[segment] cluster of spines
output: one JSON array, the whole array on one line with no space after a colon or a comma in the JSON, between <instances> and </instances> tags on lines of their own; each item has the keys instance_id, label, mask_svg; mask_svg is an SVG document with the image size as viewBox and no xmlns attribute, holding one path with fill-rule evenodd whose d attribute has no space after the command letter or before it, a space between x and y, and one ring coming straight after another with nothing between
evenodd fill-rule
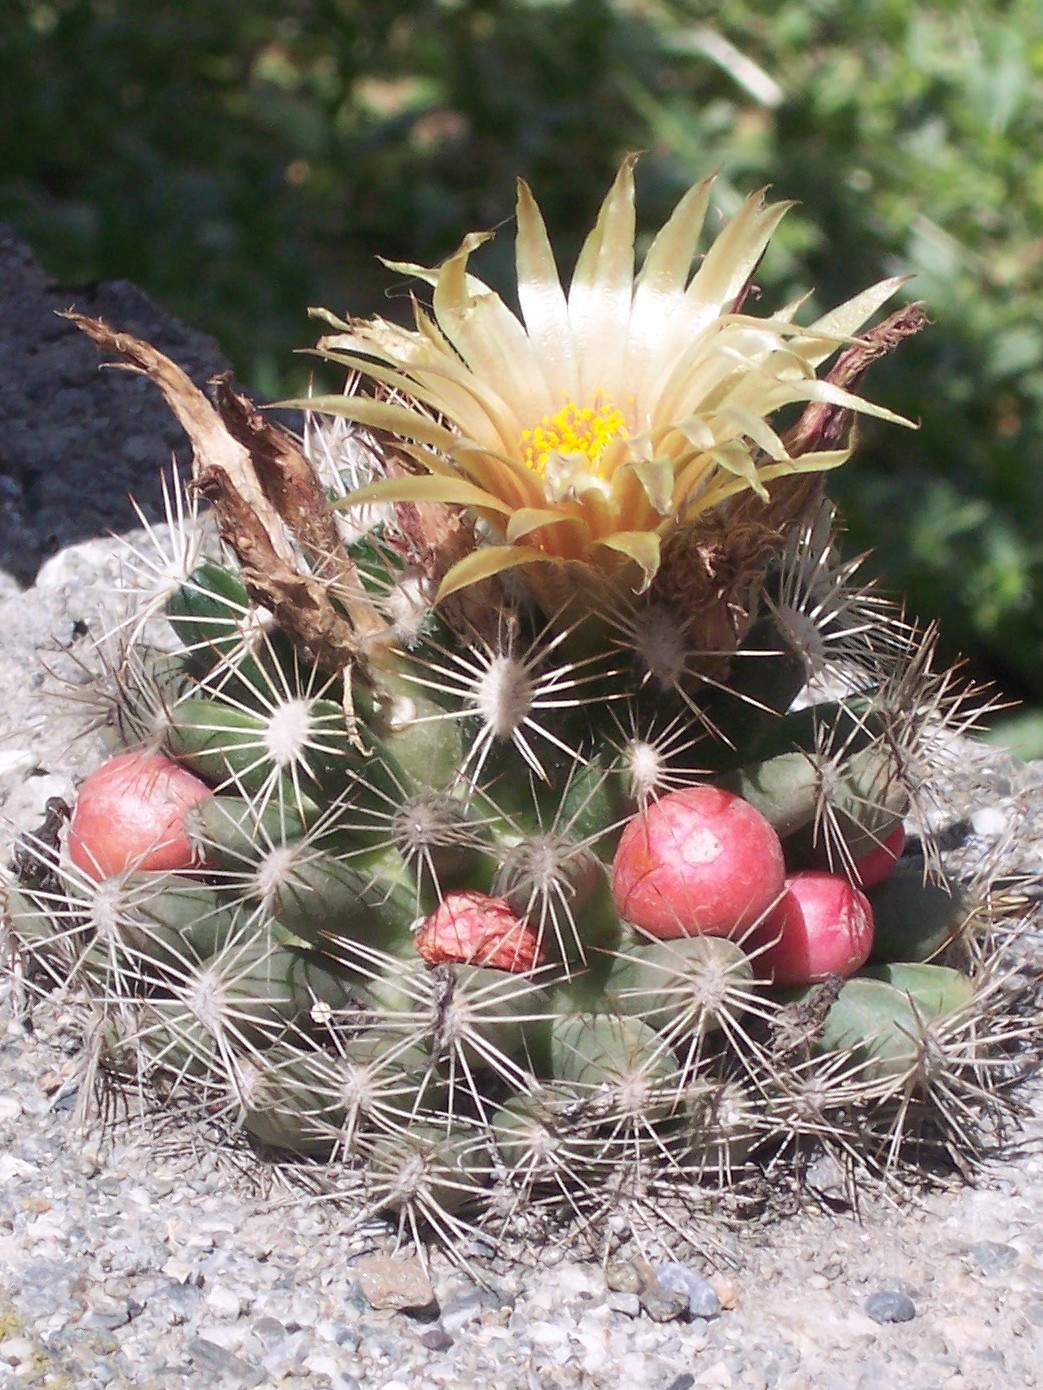
<instances>
[{"instance_id":1,"label":"cluster of spines","mask_svg":"<svg viewBox=\"0 0 1043 1390\"><path fill-rule=\"evenodd\" d=\"M878 961L852 981L831 980L796 993L769 988L750 944L700 936L655 943L621 921L605 873L625 822L666 792L712 779L755 805L782 837L791 863L847 869L892 832L922 793L921 740L932 719L964 717L946 677L931 676L927 641L833 561L822 517L791 540L760 595L761 607L734 653L700 649L696 628L656 593L615 610L546 625L519 601L486 633L454 629L420 605L394 549L363 535L352 554L384 612L410 612L409 633L384 661L379 684L357 683L346 702L339 681L299 655L227 565L204 559L171 592L165 613L181 644L175 653L144 647L140 622L111 668L107 695L123 743L161 749L206 779L216 792L191 813L200 863L195 875L130 872L100 882L70 867L54 844L38 843L35 870L9 886L8 914L16 942L53 982L83 987L103 1011L101 1067L305 1166L332 1190L348 1179L370 1193L364 1212L398 1209L407 1227L454 1233L483 1200L491 1218L554 1207L591 1224L621 1208L636 1215L668 1181L675 1192L730 1185L827 1148L857 1175L898 1173L911 1150L966 1166L983 1132L1000 1119L1021 1025L1004 1019L1001 976L985 944L993 905L940 878L900 872L876 891ZM541 963L519 974L474 963L429 965L416 953L415 924L454 889L494 895L532 927ZM808 684L833 687L814 704L793 704Z\"/></svg>"}]
</instances>

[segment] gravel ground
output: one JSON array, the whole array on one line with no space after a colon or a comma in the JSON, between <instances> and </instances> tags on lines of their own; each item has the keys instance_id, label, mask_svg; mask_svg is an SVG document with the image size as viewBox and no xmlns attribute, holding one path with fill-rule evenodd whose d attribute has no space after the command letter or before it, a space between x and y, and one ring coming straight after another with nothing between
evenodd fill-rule
<instances>
[{"instance_id":1,"label":"gravel ground","mask_svg":"<svg viewBox=\"0 0 1043 1390\"><path fill-rule=\"evenodd\" d=\"M520 1266L508 1250L487 1252L483 1287L435 1254L427 1272L409 1258L390 1260L381 1230L347 1235L343 1216L297 1198L260 1196L211 1154L193 1151L187 1135L167 1134L159 1147L128 1127L104 1144L96 1126L79 1124L79 1023L70 1012L37 1006L28 1031L13 988L0 989L0 1384L90 1390L94 1387L277 1386L408 1390L450 1385L494 1390L548 1386L829 1390L1017 1387L1043 1384L1043 1087L1025 1084L1026 1120L1017 1150L995 1157L975 1187L950 1186L918 1201L867 1202L859 1219L848 1211L800 1210L770 1225L752 1224L733 1231L725 1258L659 1269L658 1292L642 1291L647 1273L630 1259L605 1266L548 1250L538 1268ZM23 337L48 347L47 363L10 333L2 354L10 371L0 407L9 481L0 499L0 854L19 830L37 823L48 796L72 797L78 778L102 756L98 740L81 735L84 709L46 694L58 682L75 695L90 647L113 623L118 563L112 541L95 539L52 554L75 535L96 534L98 496L114 494L105 459L121 427L157 443L159 453L134 464L153 478L176 442L153 431L139 383L109 372L105 389L128 393L102 405L79 390L96 369L77 343L42 331L37 319L76 297L46 284L27 252L0 237L0 254ZM1026 766L968 744L938 816L950 862L969 872L985 859L1005 874L1043 878L1043 765ZM129 287L101 287L91 304L133 304L136 331L178 343L185 335ZM40 393L59 368L71 415L53 411L57 430L49 444ZM1043 943L1031 931L1020 944L1026 970L1038 974ZM37 463L46 464L50 501L42 513L33 500ZM113 442L81 427L93 411L117 431ZM120 468L145 449L120 452Z\"/></svg>"}]
</instances>

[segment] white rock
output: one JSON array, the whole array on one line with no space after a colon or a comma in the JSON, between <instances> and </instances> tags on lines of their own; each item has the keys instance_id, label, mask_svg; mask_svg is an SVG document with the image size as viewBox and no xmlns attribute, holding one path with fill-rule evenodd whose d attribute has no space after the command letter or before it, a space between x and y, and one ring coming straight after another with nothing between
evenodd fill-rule
<instances>
[{"instance_id":1,"label":"white rock","mask_svg":"<svg viewBox=\"0 0 1043 1390\"><path fill-rule=\"evenodd\" d=\"M5 1182L13 1179L30 1177L40 1172L37 1166L10 1154L0 1155L0 1182Z\"/></svg>"},{"instance_id":2,"label":"white rock","mask_svg":"<svg viewBox=\"0 0 1043 1390\"><path fill-rule=\"evenodd\" d=\"M5 1361L12 1365L18 1365L31 1359L35 1350L33 1342L28 1338L18 1336L8 1338L0 1343L0 1359Z\"/></svg>"},{"instance_id":3,"label":"white rock","mask_svg":"<svg viewBox=\"0 0 1043 1390\"><path fill-rule=\"evenodd\" d=\"M238 1319L244 1311L242 1298L238 1292L221 1285L215 1285L210 1288L206 1296L207 1305L216 1316L231 1319Z\"/></svg>"},{"instance_id":4,"label":"white rock","mask_svg":"<svg viewBox=\"0 0 1043 1390\"><path fill-rule=\"evenodd\" d=\"M308 1355L303 1359L303 1363L310 1372L316 1375L327 1375L333 1378L341 1372L341 1365L335 1357L327 1353L317 1352Z\"/></svg>"},{"instance_id":5,"label":"white rock","mask_svg":"<svg viewBox=\"0 0 1043 1390\"><path fill-rule=\"evenodd\" d=\"M984 838L998 838L1007 832L1010 825L1010 817L1008 813L998 806L985 806L974 812L971 817L971 825L975 834Z\"/></svg>"},{"instance_id":6,"label":"white rock","mask_svg":"<svg viewBox=\"0 0 1043 1390\"><path fill-rule=\"evenodd\" d=\"M30 749L0 749L0 792L4 792L14 785L33 769L37 761L36 757Z\"/></svg>"}]
</instances>

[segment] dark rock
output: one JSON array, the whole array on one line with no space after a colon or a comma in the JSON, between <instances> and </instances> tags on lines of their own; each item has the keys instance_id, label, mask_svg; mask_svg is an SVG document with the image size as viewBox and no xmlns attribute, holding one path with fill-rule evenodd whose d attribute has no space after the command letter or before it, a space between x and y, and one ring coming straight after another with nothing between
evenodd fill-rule
<instances>
[{"instance_id":1,"label":"dark rock","mask_svg":"<svg viewBox=\"0 0 1043 1390\"><path fill-rule=\"evenodd\" d=\"M865 1301L865 1310L869 1317L881 1324L906 1322L915 1318L917 1310L914 1303L907 1295L896 1289L874 1291Z\"/></svg>"},{"instance_id":2,"label":"dark rock","mask_svg":"<svg viewBox=\"0 0 1043 1390\"><path fill-rule=\"evenodd\" d=\"M419 1340L424 1347L434 1352L445 1351L454 1344L454 1340L442 1325L437 1325L424 1331L420 1336Z\"/></svg>"},{"instance_id":3,"label":"dark rock","mask_svg":"<svg viewBox=\"0 0 1043 1390\"><path fill-rule=\"evenodd\" d=\"M125 280L65 288L50 281L29 250L0 225L0 568L22 584L31 584L42 561L66 545L139 524L127 495L132 493L150 520L163 517L159 474L169 468L172 452L184 468L191 455L185 436L157 390L143 378L120 371L101 370L98 350L76 327L56 314L68 308L104 318L114 326L150 341L185 369L198 386L229 366L213 340L161 311L144 293Z\"/></svg>"}]
</instances>

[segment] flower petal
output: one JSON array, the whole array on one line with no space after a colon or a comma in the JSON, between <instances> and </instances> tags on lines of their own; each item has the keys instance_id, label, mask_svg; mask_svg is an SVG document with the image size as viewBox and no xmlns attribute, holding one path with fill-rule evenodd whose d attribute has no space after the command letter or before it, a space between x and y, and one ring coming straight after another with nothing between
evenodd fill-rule
<instances>
[{"instance_id":1,"label":"flower petal","mask_svg":"<svg viewBox=\"0 0 1043 1390\"><path fill-rule=\"evenodd\" d=\"M758 264L774 232L789 209L795 205L792 201L765 205L762 191L749 198L714 241L688 288L686 297L692 306L713 307L716 312L731 307Z\"/></svg>"},{"instance_id":2,"label":"flower petal","mask_svg":"<svg viewBox=\"0 0 1043 1390\"><path fill-rule=\"evenodd\" d=\"M518 298L525 324L548 387L554 395L556 406L563 393L575 399L580 391L569 321L568 307L541 212L529 188L523 181L518 181L516 254Z\"/></svg>"},{"instance_id":3,"label":"flower petal","mask_svg":"<svg viewBox=\"0 0 1043 1390\"><path fill-rule=\"evenodd\" d=\"M565 513L548 509L534 508L520 508L512 513L506 531L506 539L511 544L538 529L556 525L566 522L575 522L577 519Z\"/></svg>"},{"instance_id":4,"label":"flower petal","mask_svg":"<svg viewBox=\"0 0 1043 1390\"><path fill-rule=\"evenodd\" d=\"M556 407L557 401L549 393L545 379L535 359L532 345L522 325L497 294L482 285L480 291L471 294L466 269L467 257L488 237L475 235L465 240L459 251L442 266L434 292L433 305L439 325L469 368L478 378L497 383L504 398L510 401L519 417L525 419L538 418Z\"/></svg>"},{"instance_id":5,"label":"flower petal","mask_svg":"<svg viewBox=\"0 0 1043 1390\"><path fill-rule=\"evenodd\" d=\"M671 216L656 236L645 258L635 285L626 356L625 374L628 381L633 381L636 396L642 394L644 374L660 367L659 348L664 323L682 296L691 269L704 221L715 176L711 176L689 189L680 200Z\"/></svg>"},{"instance_id":6,"label":"flower petal","mask_svg":"<svg viewBox=\"0 0 1043 1390\"><path fill-rule=\"evenodd\" d=\"M599 212L596 224L584 243L569 287L568 308L572 339L577 359L580 395L584 402L592 402L599 391L613 398L621 393L622 373L633 288L634 262L635 210L633 167L637 156L627 156Z\"/></svg>"},{"instance_id":7,"label":"flower petal","mask_svg":"<svg viewBox=\"0 0 1043 1390\"><path fill-rule=\"evenodd\" d=\"M648 459L639 459L628 465L629 469L640 482L650 505L661 515L666 516L672 509L672 500L674 476L673 461L669 457L659 456Z\"/></svg>"},{"instance_id":8,"label":"flower petal","mask_svg":"<svg viewBox=\"0 0 1043 1390\"><path fill-rule=\"evenodd\" d=\"M630 531L617 533L599 538L596 544L614 551L633 561L643 573L643 580L637 592L642 592L647 589L659 568L661 556L659 536L655 532L647 531Z\"/></svg>"},{"instance_id":9,"label":"flower petal","mask_svg":"<svg viewBox=\"0 0 1043 1390\"><path fill-rule=\"evenodd\" d=\"M348 419L363 425L382 430L441 449L449 449L458 441L453 432L420 411L389 403L375 401L370 398L343 394L293 398L278 403L282 407L321 412Z\"/></svg>"},{"instance_id":10,"label":"flower petal","mask_svg":"<svg viewBox=\"0 0 1043 1390\"><path fill-rule=\"evenodd\" d=\"M549 557L541 551L533 547L507 545L503 546L485 546L466 556L451 567L441 581L435 600L436 604L450 594L510 569L529 563L540 561L547 562Z\"/></svg>"},{"instance_id":11,"label":"flower petal","mask_svg":"<svg viewBox=\"0 0 1043 1390\"><path fill-rule=\"evenodd\" d=\"M376 480L335 501L333 505L339 509L347 509L363 504L386 502L438 502L509 514L512 509L499 499L464 479L441 476L403 476Z\"/></svg>"},{"instance_id":12,"label":"flower petal","mask_svg":"<svg viewBox=\"0 0 1043 1390\"><path fill-rule=\"evenodd\" d=\"M881 281L823 315L805 330L809 345L795 345L795 349L810 363L818 365L835 350L824 343L813 350L807 350L817 337L847 340L861 328L870 317L913 277L905 274Z\"/></svg>"}]
</instances>

